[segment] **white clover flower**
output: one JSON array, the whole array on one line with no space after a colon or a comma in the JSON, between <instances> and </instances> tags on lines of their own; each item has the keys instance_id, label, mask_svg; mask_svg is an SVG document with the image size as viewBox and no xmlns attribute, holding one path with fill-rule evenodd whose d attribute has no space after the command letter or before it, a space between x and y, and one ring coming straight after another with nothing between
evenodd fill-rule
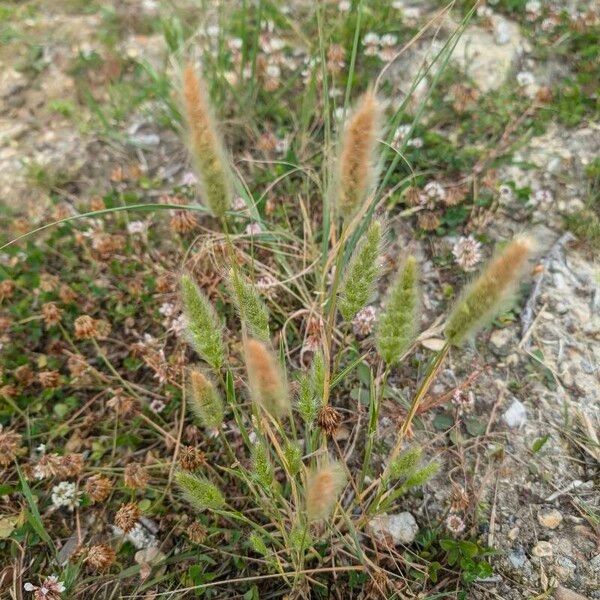
<instances>
[{"instance_id":1,"label":"white clover flower","mask_svg":"<svg viewBox=\"0 0 600 600\"><path fill-rule=\"evenodd\" d=\"M351 2L348 0L341 0L338 4L338 9L342 12L346 12L350 10L351 8Z\"/></svg>"},{"instance_id":2,"label":"white clover flower","mask_svg":"<svg viewBox=\"0 0 600 600\"><path fill-rule=\"evenodd\" d=\"M540 204L548 204L552 203L553 199L553 195L551 191L546 189L540 189L535 192L533 198L535 203Z\"/></svg>"},{"instance_id":3,"label":"white clover flower","mask_svg":"<svg viewBox=\"0 0 600 600\"><path fill-rule=\"evenodd\" d=\"M262 230L260 224L256 222L254 222L247 225L245 231L246 235L256 235L260 234Z\"/></svg>"},{"instance_id":4,"label":"white clover flower","mask_svg":"<svg viewBox=\"0 0 600 600\"><path fill-rule=\"evenodd\" d=\"M28 581L24 585L24 590L28 592L34 592L34 596L35 600L59 600L60 596L66 589L66 588L63 582L58 580L57 575L52 575L45 578L40 586L36 586Z\"/></svg>"},{"instance_id":5,"label":"white clover flower","mask_svg":"<svg viewBox=\"0 0 600 600\"><path fill-rule=\"evenodd\" d=\"M198 180L196 176L193 172L189 171L183 174L181 181L181 185L186 186L192 186L196 184L197 184Z\"/></svg>"},{"instance_id":6,"label":"white clover flower","mask_svg":"<svg viewBox=\"0 0 600 600\"><path fill-rule=\"evenodd\" d=\"M150 410L156 414L160 414L164 410L166 406L164 402L158 399L153 399L150 404L149 406Z\"/></svg>"},{"instance_id":7,"label":"white clover flower","mask_svg":"<svg viewBox=\"0 0 600 600\"><path fill-rule=\"evenodd\" d=\"M381 37L380 42L382 46L394 46L397 44L397 40L398 40L397 36L393 34L386 34Z\"/></svg>"},{"instance_id":8,"label":"white clover flower","mask_svg":"<svg viewBox=\"0 0 600 600\"><path fill-rule=\"evenodd\" d=\"M136 221L132 221L128 223L127 228L127 232L130 234L135 234L142 233L146 230L146 225L144 221L138 220Z\"/></svg>"},{"instance_id":9,"label":"white clover flower","mask_svg":"<svg viewBox=\"0 0 600 600\"><path fill-rule=\"evenodd\" d=\"M535 84L535 80L534 75L530 72L526 71L522 71L517 74L516 78L519 85L524 87L529 86Z\"/></svg>"},{"instance_id":10,"label":"white clover flower","mask_svg":"<svg viewBox=\"0 0 600 600\"><path fill-rule=\"evenodd\" d=\"M410 124L403 124L398 126L394 134L392 145L396 147L400 146L412 128Z\"/></svg>"},{"instance_id":11,"label":"white clover flower","mask_svg":"<svg viewBox=\"0 0 600 600\"><path fill-rule=\"evenodd\" d=\"M236 196L233 200L232 205L232 209L236 211L241 211L246 209L246 203L244 199L240 196Z\"/></svg>"},{"instance_id":12,"label":"white clover flower","mask_svg":"<svg viewBox=\"0 0 600 600\"><path fill-rule=\"evenodd\" d=\"M165 317L169 317L173 315L175 311L175 304L166 302L161 305L159 309L159 313Z\"/></svg>"},{"instance_id":13,"label":"white clover flower","mask_svg":"<svg viewBox=\"0 0 600 600\"><path fill-rule=\"evenodd\" d=\"M368 56L376 56L379 50L380 40L379 35L373 32L368 32L363 38L363 44L365 47L364 54Z\"/></svg>"},{"instance_id":14,"label":"white clover flower","mask_svg":"<svg viewBox=\"0 0 600 600\"><path fill-rule=\"evenodd\" d=\"M58 508L65 506L72 512L79 504L79 494L74 483L64 481L53 487L51 496L54 506Z\"/></svg>"},{"instance_id":15,"label":"white clover flower","mask_svg":"<svg viewBox=\"0 0 600 600\"><path fill-rule=\"evenodd\" d=\"M511 200L513 196L513 191L511 187L505 184L504 184L499 187L498 191L499 195L502 200L507 201Z\"/></svg>"},{"instance_id":16,"label":"white clover flower","mask_svg":"<svg viewBox=\"0 0 600 600\"><path fill-rule=\"evenodd\" d=\"M367 337L373 330L377 317L376 309L372 306L367 306L358 312L352 321L353 329L354 333L359 337Z\"/></svg>"},{"instance_id":17,"label":"white clover flower","mask_svg":"<svg viewBox=\"0 0 600 600\"><path fill-rule=\"evenodd\" d=\"M227 43L228 47L231 51L238 51L242 49L243 45L243 40L240 38L235 37L230 39L229 39Z\"/></svg>"},{"instance_id":18,"label":"white clover flower","mask_svg":"<svg viewBox=\"0 0 600 600\"><path fill-rule=\"evenodd\" d=\"M266 67L265 72L266 76L271 79L279 79L281 75L281 70L279 66L275 64L271 63Z\"/></svg>"},{"instance_id":19,"label":"white clover flower","mask_svg":"<svg viewBox=\"0 0 600 600\"><path fill-rule=\"evenodd\" d=\"M446 196L445 189L439 183L435 181L431 181L426 184L423 190L428 197L433 200L444 200Z\"/></svg>"},{"instance_id":20,"label":"white clover flower","mask_svg":"<svg viewBox=\"0 0 600 600\"><path fill-rule=\"evenodd\" d=\"M461 533L465 528L465 524L462 518L459 515L451 513L446 520L446 527L452 534L457 535Z\"/></svg>"},{"instance_id":21,"label":"white clover flower","mask_svg":"<svg viewBox=\"0 0 600 600\"><path fill-rule=\"evenodd\" d=\"M468 272L473 271L482 259L481 248L481 244L470 235L467 237L460 237L453 247L452 254L454 255L456 264L460 266L464 271Z\"/></svg>"},{"instance_id":22,"label":"white clover flower","mask_svg":"<svg viewBox=\"0 0 600 600\"><path fill-rule=\"evenodd\" d=\"M220 28L218 25L214 24L213 25L209 25L206 30L207 35L214 38L214 37L218 37L220 32Z\"/></svg>"},{"instance_id":23,"label":"white clover flower","mask_svg":"<svg viewBox=\"0 0 600 600\"><path fill-rule=\"evenodd\" d=\"M419 148L423 147L424 143L422 139L423 138L417 137L415 138L411 138L407 143L407 145L412 147Z\"/></svg>"}]
</instances>

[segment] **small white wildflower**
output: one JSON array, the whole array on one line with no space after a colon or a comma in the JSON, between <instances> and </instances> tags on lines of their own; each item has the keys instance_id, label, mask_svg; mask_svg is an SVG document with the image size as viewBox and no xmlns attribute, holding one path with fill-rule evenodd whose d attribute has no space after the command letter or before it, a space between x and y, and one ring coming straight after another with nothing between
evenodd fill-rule
<instances>
[{"instance_id":1,"label":"small white wildflower","mask_svg":"<svg viewBox=\"0 0 600 600\"><path fill-rule=\"evenodd\" d=\"M397 40L398 40L397 36L393 34L386 34L382 36L380 41L382 46L394 46L397 44Z\"/></svg>"},{"instance_id":2,"label":"small white wildflower","mask_svg":"<svg viewBox=\"0 0 600 600\"><path fill-rule=\"evenodd\" d=\"M159 313L165 317L169 317L173 315L175 311L175 304L166 302L161 305L159 309Z\"/></svg>"},{"instance_id":3,"label":"small white wildflower","mask_svg":"<svg viewBox=\"0 0 600 600\"><path fill-rule=\"evenodd\" d=\"M410 124L403 124L398 126L394 134L392 145L396 147L400 146L412 128Z\"/></svg>"},{"instance_id":4,"label":"small white wildflower","mask_svg":"<svg viewBox=\"0 0 600 600\"><path fill-rule=\"evenodd\" d=\"M551 191L546 189L539 189L534 194L534 201L538 204L548 204L552 203L553 199L553 195Z\"/></svg>"},{"instance_id":5,"label":"small white wildflower","mask_svg":"<svg viewBox=\"0 0 600 600\"><path fill-rule=\"evenodd\" d=\"M279 154L283 154L287 153L289 147L289 143L287 139L285 138L281 138L276 140L275 147L275 152Z\"/></svg>"},{"instance_id":6,"label":"small white wildflower","mask_svg":"<svg viewBox=\"0 0 600 600\"><path fill-rule=\"evenodd\" d=\"M513 191L511 187L505 184L504 184L499 187L498 191L500 198L504 201L508 201L512 199L513 195Z\"/></svg>"},{"instance_id":7,"label":"small white wildflower","mask_svg":"<svg viewBox=\"0 0 600 600\"><path fill-rule=\"evenodd\" d=\"M150 404L149 406L150 410L156 414L160 414L165 408L166 406L164 402L159 399L153 399Z\"/></svg>"},{"instance_id":8,"label":"small white wildflower","mask_svg":"<svg viewBox=\"0 0 600 600\"><path fill-rule=\"evenodd\" d=\"M421 8L414 6L406 7L402 7L401 2L399 7L402 11L403 16L405 20L409 23L415 23L421 16Z\"/></svg>"},{"instance_id":9,"label":"small white wildflower","mask_svg":"<svg viewBox=\"0 0 600 600\"><path fill-rule=\"evenodd\" d=\"M60 596L66 589L64 583L58 579L57 575L52 575L45 578L40 586L36 586L30 582L26 582L23 587L26 592L35 592L34 596L35 600L59 600Z\"/></svg>"},{"instance_id":10,"label":"small white wildflower","mask_svg":"<svg viewBox=\"0 0 600 600\"><path fill-rule=\"evenodd\" d=\"M471 391L465 394L459 387L454 392L452 396L452 402L459 410L461 412L465 411L466 412L470 411L473 407L475 403L475 394Z\"/></svg>"},{"instance_id":11,"label":"small white wildflower","mask_svg":"<svg viewBox=\"0 0 600 600\"><path fill-rule=\"evenodd\" d=\"M265 72L266 76L271 79L279 79L281 75L281 70L279 66L275 64L271 63L266 67Z\"/></svg>"},{"instance_id":12,"label":"small white wildflower","mask_svg":"<svg viewBox=\"0 0 600 600\"><path fill-rule=\"evenodd\" d=\"M535 17L539 16L541 12L541 2L538 0L528 0L525 6L526 13L530 16Z\"/></svg>"},{"instance_id":13,"label":"small white wildflower","mask_svg":"<svg viewBox=\"0 0 600 600\"><path fill-rule=\"evenodd\" d=\"M40 455L44 455L46 452L46 445L42 443L43 444L39 444L35 449L36 450L34 451Z\"/></svg>"},{"instance_id":14,"label":"small white wildflower","mask_svg":"<svg viewBox=\"0 0 600 600\"><path fill-rule=\"evenodd\" d=\"M489 18L493 15L493 11L489 6L485 5L480 5L477 9L477 16L481 18Z\"/></svg>"},{"instance_id":15,"label":"small white wildflower","mask_svg":"<svg viewBox=\"0 0 600 600\"><path fill-rule=\"evenodd\" d=\"M127 226L127 230L129 234L135 234L142 233L145 231L146 225L144 221L138 220L137 221L133 221L129 222Z\"/></svg>"},{"instance_id":16,"label":"small white wildflower","mask_svg":"<svg viewBox=\"0 0 600 600\"><path fill-rule=\"evenodd\" d=\"M376 321L376 309L372 306L367 306L359 311L354 318L352 322L354 334L360 337L367 337L372 331Z\"/></svg>"},{"instance_id":17,"label":"small white wildflower","mask_svg":"<svg viewBox=\"0 0 600 600\"><path fill-rule=\"evenodd\" d=\"M59 508L64 506L65 507L72 511L79 505L79 494L74 483L63 481L52 488L52 501L55 507Z\"/></svg>"},{"instance_id":18,"label":"small white wildflower","mask_svg":"<svg viewBox=\"0 0 600 600\"><path fill-rule=\"evenodd\" d=\"M275 37L271 39L270 44L270 48L272 52L278 52L282 50L285 46L286 44L284 40L280 38Z\"/></svg>"},{"instance_id":19,"label":"small white wildflower","mask_svg":"<svg viewBox=\"0 0 600 600\"><path fill-rule=\"evenodd\" d=\"M233 51L238 51L242 49L243 45L243 40L240 38L235 37L230 39L229 39L227 43L229 49Z\"/></svg>"},{"instance_id":20,"label":"small white wildflower","mask_svg":"<svg viewBox=\"0 0 600 600\"><path fill-rule=\"evenodd\" d=\"M526 71L522 71L517 74L516 78L519 85L525 87L533 85L535 81L534 75L530 72Z\"/></svg>"},{"instance_id":21,"label":"small white wildflower","mask_svg":"<svg viewBox=\"0 0 600 600\"><path fill-rule=\"evenodd\" d=\"M246 226L245 233L252 236L260 234L262 230L260 224L256 222L252 222L254 223L251 223Z\"/></svg>"},{"instance_id":22,"label":"small white wildflower","mask_svg":"<svg viewBox=\"0 0 600 600\"><path fill-rule=\"evenodd\" d=\"M218 37L220 32L220 28L218 25L214 24L213 25L209 25L206 30L207 35L210 37Z\"/></svg>"},{"instance_id":23,"label":"small white wildflower","mask_svg":"<svg viewBox=\"0 0 600 600\"><path fill-rule=\"evenodd\" d=\"M423 190L428 197L433 200L443 200L446 196L446 192L442 185L435 181L429 181L425 186Z\"/></svg>"},{"instance_id":24,"label":"small white wildflower","mask_svg":"<svg viewBox=\"0 0 600 600\"><path fill-rule=\"evenodd\" d=\"M498 45L505 45L509 43L512 37L511 30L508 24L504 19L501 19L496 22L494 29L494 39Z\"/></svg>"},{"instance_id":25,"label":"small white wildflower","mask_svg":"<svg viewBox=\"0 0 600 600\"><path fill-rule=\"evenodd\" d=\"M244 199L240 196L236 196L232 202L232 206L233 210L237 211L241 211L246 209L246 203Z\"/></svg>"},{"instance_id":26,"label":"small white wildflower","mask_svg":"<svg viewBox=\"0 0 600 600\"><path fill-rule=\"evenodd\" d=\"M183 335L187 327L186 319L184 314L180 314L179 316L172 320L170 325L169 330L179 337Z\"/></svg>"},{"instance_id":27,"label":"small white wildflower","mask_svg":"<svg viewBox=\"0 0 600 600\"><path fill-rule=\"evenodd\" d=\"M365 47L364 54L368 56L376 56L379 50L380 39L379 35L373 32L368 32L363 38L363 44Z\"/></svg>"},{"instance_id":28,"label":"small white wildflower","mask_svg":"<svg viewBox=\"0 0 600 600\"><path fill-rule=\"evenodd\" d=\"M351 2L348 0L341 0L338 4L338 9L342 12L346 12L350 10L351 8Z\"/></svg>"},{"instance_id":29,"label":"small white wildflower","mask_svg":"<svg viewBox=\"0 0 600 600\"><path fill-rule=\"evenodd\" d=\"M269 297L273 297L277 291L277 287L279 284L278 280L270 274L260 277L256 282L256 288Z\"/></svg>"},{"instance_id":30,"label":"small white wildflower","mask_svg":"<svg viewBox=\"0 0 600 600\"><path fill-rule=\"evenodd\" d=\"M455 244L452 250L452 254L454 255L456 264L460 266L464 271L468 272L473 271L482 259L481 248L481 244L470 235L467 237L461 237Z\"/></svg>"},{"instance_id":31,"label":"small white wildflower","mask_svg":"<svg viewBox=\"0 0 600 600\"><path fill-rule=\"evenodd\" d=\"M196 184L197 184L198 180L196 176L193 172L188 171L183 174L181 181L181 185L186 186L192 186Z\"/></svg>"},{"instance_id":32,"label":"small white wildflower","mask_svg":"<svg viewBox=\"0 0 600 600\"><path fill-rule=\"evenodd\" d=\"M408 140L407 145L412 147L419 148L423 147L424 143L421 137L416 137Z\"/></svg>"},{"instance_id":33,"label":"small white wildflower","mask_svg":"<svg viewBox=\"0 0 600 600\"><path fill-rule=\"evenodd\" d=\"M339 107L334 110L334 117L336 121L340 122L344 121L345 111L343 107Z\"/></svg>"},{"instance_id":34,"label":"small white wildflower","mask_svg":"<svg viewBox=\"0 0 600 600\"><path fill-rule=\"evenodd\" d=\"M460 534L465 528L465 524L463 520L459 515L455 514L450 514L446 520L446 526L449 532L455 535Z\"/></svg>"}]
</instances>

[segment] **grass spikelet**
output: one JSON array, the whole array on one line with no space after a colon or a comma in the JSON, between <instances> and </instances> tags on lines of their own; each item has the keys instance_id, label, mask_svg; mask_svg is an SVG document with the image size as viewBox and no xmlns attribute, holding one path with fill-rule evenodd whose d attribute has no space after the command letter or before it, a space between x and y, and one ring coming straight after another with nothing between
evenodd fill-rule
<instances>
[{"instance_id":1,"label":"grass spikelet","mask_svg":"<svg viewBox=\"0 0 600 600\"><path fill-rule=\"evenodd\" d=\"M418 265L414 256L409 256L399 271L395 281L389 289L385 303L385 308L379 320L376 335L376 341L378 352L389 366L398 362L417 334L419 321Z\"/></svg>"},{"instance_id":2,"label":"grass spikelet","mask_svg":"<svg viewBox=\"0 0 600 600\"><path fill-rule=\"evenodd\" d=\"M378 262L381 249L382 229L381 223L375 219L368 230L363 241L353 254L346 271L340 292L340 301L339 305L340 313L346 321L351 321L357 313L371 301L375 291L375 285L379 270Z\"/></svg>"},{"instance_id":3,"label":"grass spikelet","mask_svg":"<svg viewBox=\"0 0 600 600\"><path fill-rule=\"evenodd\" d=\"M257 290L254 286L236 271L233 268L230 272L230 283L236 308L240 319L250 335L266 342L270 338L269 325L269 316L268 311Z\"/></svg>"},{"instance_id":4,"label":"grass spikelet","mask_svg":"<svg viewBox=\"0 0 600 600\"><path fill-rule=\"evenodd\" d=\"M455 305L447 321L445 331L447 339L451 345L459 345L467 338L472 336L482 327L489 323L505 305L510 298L526 266L528 258L533 248L533 243L529 238L519 237L514 240L486 266L480 276L467 287Z\"/></svg>"},{"instance_id":5,"label":"grass spikelet","mask_svg":"<svg viewBox=\"0 0 600 600\"><path fill-rule=\"evenodd\" d=\"M346 477L341 465L337 462L333 461L322 466L310 474L307 479L306 494L306 510L307 518L309 522L325 519L330 515L346 482Z\"/></svg>"},{"instance_id":6,"label":"grass spikelet","mask_svg":"<svg viewBox=\"0 0 600 600\"><path fill-rule=\"evenodd\" d=\"M422 458L422 450L419 446L415 446L404 451L393 461L389 465L388 470L390 477L394 479L398 479L402 477L406 477L413 473L420 463Z\"/></svg>"},{"instance_id":7,"label":"grass spikelet","mask_svg":"<svg viewBox=\"0 0 600 600\"><path fill-rule=\"evenodd\" d=\"M202 195L214 216L222 218L230 207L233 194L233 187L231 173L226 159L221 140L216 127L207 95L194 68L191 64L187 64L183 73L183 87L184 105L190 136L190 147L193 160L199 178Z\"/></svg>"},{"instance_id":8,"label":"grass spikelet","mask_svg":"<svg viewBox=\"0 0 600 600\"><path fill-rule=\"evenodd\" d=\"M254 402L276 418L281 418L290 413L290 404L287 385L285 378L275 356L262 341L254 339L248 339L245 344L245 359L248 375L250 391Z\"/></svg>"},{"instance_id":9,"label":"grass spikelet","mask_svg":"<svg viewBox=\"0 0 600 600\"><path fill-rule=\"evenodd\" d=\"M222 399L214 385L208 377L201 371L197 369L191 369L189 373L190 390L189 401L189 407L193 414L201 423L205 427L209 429L219 429L223 423L224 417L224 411Z\"/></svg>"},{"instance_id":10,"label":"grass spikelet","mask_svg":"<svg viewBox=\"0 0 600 600\"><path fill-rule=\"evenodd\" d=\"M432 462L424 467L416 470L408 476L400 488L405 491L415 487L419 487L423 485L439 471L439 463L435 462Z\"/></svg>"},{"instance_id":11,"label":"grass spikelet","mask_svg":"<svg viewBox=\"0 0 600 600\"><path fill-rule=\"evenodd\" d=\"M263 443L258 441L252 446L252 471L258 482L265 488L269 488L273 482L274 475L273 468L266 449Z\"/></svg>"},{"instance_id":12,"label":"grass spikelet","mask_svg":"<svg viewBox=\"0 0 600 600\"><path fill-rule=\"evenodd\" d=\"M306 426L310 426L313 424L319 411L320 403L314 389L313 383L309 374L307 373L302 373L298 381L298 389L297 410Z\"/></svg>"},{"instance_id":13,"label":"grass spikelet","mask_svg":"<svg viewBox=\"0 0 600 600\"><path fill-rule=\"evenodd\" d=\"M180 487L187 501L200 511L209 510L219 510L225 506L225 500L220 490L211 482L207 479L184 471L178 471L175 476L176 482Z\"/></svg>"},{"instance_id":14,"label":"grass spikelet","mask_svg":"<svg viewBox=\"0 0 600 600\"><path fill-rule=\"evenodd\" d=\"M361 99L354 113L346 124L342 138L337 177L335 182L337 198L336 206L339 216L348 217L353 215L364 202L373 188L376 180L377 161L376 152L377 138L380 127L381 108L374 92L370 89Z\"/></svg>"},{"instance_id":15,"label":"grass spikelet","mask_svg":"<svg viewBox=\"0 0 600 600\"><path fill-rule=\"evenodd\" d=\"M181 279L181 292L186 322L186 332L189 342L201 358L217 371L222 366L224 359L224 348L221 325L218 315L208 300L189 275L183 275Z\"/></svg>"}]
</instances>

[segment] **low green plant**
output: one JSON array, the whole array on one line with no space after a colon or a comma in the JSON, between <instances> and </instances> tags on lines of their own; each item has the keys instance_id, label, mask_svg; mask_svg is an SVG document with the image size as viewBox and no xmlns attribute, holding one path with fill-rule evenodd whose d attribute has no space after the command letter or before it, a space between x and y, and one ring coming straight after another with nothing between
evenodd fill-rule
<instances>
[{"instance_id":1,"label":"low green plant","mask_svg":"<svg viewBox=\"0 0 600 600\"><path fill-rule=\"evenodd\" d=\"M379 409L391 370L409 354L420 331L418 265L414 257L406 255L390 286L375 331L376 351L349 361L343 346L336 341L335 330L346 325L367 306L378 283L380 255L385 227L380 220L369 221L369 208L373 204L377 163L370 141L379 126L379 106L375 94L363 99L342 135L336 174L327 193L334 231L314 283L320 301L313 308L315 321L323 324L313 336L312 365L296 374L295 394L287 381L295 363L288 362L281 337L279 351L272 345L270 305L253 282L255 274L236 260L235 238L229 233L236 214L230 207L230 169L213 121L205 97L196 96L199 83L190 66L186 68L186 84L194 89L186 94L189 125L193 133L192 154L214 149L209 165L207 156L195 160L201 189L210 192L204 196L217 221L226 246L222 266L239 320L239 334L224 335L219 317L195 282L193 273L185 273L180 280L189 341L210 370L214 385L203 372L193 370L190 405L201 426L215 430L231 460L226 479L211 484L208 473L196 474L181 472L175 477L187 500L196 508L233 520L250 529L250 549L264 559L267 567L283 575L294 586L306 563L320 556L318 549L328 535L358 559L364 554L358 537L373 517L394 509L400 496L425 484L438 471L438 462L424 459L422 448L407 443L414 417L451 347L460 345L495 317L521 274L531 247L528 239L516 238L498 255L457 301L446 326L446 342L432 359L416 390L383 468L378 468L372 459ZM347 463L334 440L342 417L332 401L334 389L345 382L359 365L369 381L369 414L361 456ZM468 543L446 541L449 565L460 563L463 572L480 576L486 568ZM222 425L234 420L244 446L233 448ZM247 375L235 373L236 347L240 348ZM238 510L240 494L254 510ZM355 252L345 252L350 239L356 246ZM349 195L359 177L360 189ZM230 498L228 485L238 491ZM364 138L359 145L355 139L359 132ZM242 385L231 385L236 376Z\"/></svg>"}]
</instances>

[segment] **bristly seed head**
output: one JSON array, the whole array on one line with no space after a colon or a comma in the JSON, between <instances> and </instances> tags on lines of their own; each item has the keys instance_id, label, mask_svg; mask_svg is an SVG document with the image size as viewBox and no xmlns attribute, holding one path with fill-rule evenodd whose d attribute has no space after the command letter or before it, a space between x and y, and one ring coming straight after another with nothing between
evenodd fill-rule
<instances>
[{"instance_id":1,"label":"bristly seed head","mask_svg":"<svg viewBox=\"0 0 600 600\"><path fill-rule=\"evenodd\" d=\"M213 119L207 95L192 65L187 63L183 75L183 85L185 112L190 133L190 148L200 182L202 194L214 216L223 218L230 206L233 195L233 188L231 172L225 156L221 140Z\"/></svg>"},{"instance_id":2,"label":"bristly seed head","mask_svg":"<svg viewBox=\"0 0 600 600\"><path fill-rule=\"evenodd\" d=\"M193 414L201 423L206 428L212 430L218 430L222 425L224 418L224 409L222 399L218 391L212 382L203 372L198 369L190 369L189 374L190 388L189 407Z\"/></svg>"},{"instance_id":3,"label":"bristly seed head","mask_svg":"<svg viewBox=\"0 0 600 600\"><path fill-rule=\"evenodd\" d=\"M274 417L279 419L289 414L291 408L286 380L276 358L263 342L253 339L248 339L245 344L245 358L251 395L255 403Z\"/></svg>"},{"instance_id":4,"label":"bristly seed head","mask_svg":"<svg viewBox=\"0 0 600 600\"><path fill-rule=\"evenodd\" d=\"M381 107L374 92L370 89L361 99L354 113L350 118L345 128L342 138L337 177L334 183L337 201L335 203L339 217L350 218L364 203L374 186L377 176L377 158L376 153L377 137L380 129Z\"/></svg>"},{"instance_id":5,"label":"bristly seed head","mask_svg":"<svg viewBox=\"0 0 600 600\"><path fill-rule=\"evenodd\" d=\"M114 522L116 526L126 533L133 529L137 523L141 515L141 511L136 503L132 502L123 505L120 507L115 515Z\"/></svg>"},{"instance_id":6,"label":"bristly seed head","mask_svg":"<svg viewBox=\"0 0 600 600\"><path fill-rule=\"evenodd\" d=\"M306 509L307 517L309 522L325 519L330 515L346 482L346 477L342 467L338 462L331 461L315 470L308 476L306 487Z\"/></svg>"},{"instance_id":7,"label":"bristly seed head","mask_svg":"<svg viewBox=\"0 0 600 600\"><path fill-rule=\"evenodd\" d=\"M459 345L467 338L475 334L480 328L493 319L503 307L513 292L527 264L527 260L533 248L533 243L529 238L519 237L514 240L486 266L480 276L464 290L448 318L445 331L448 341L453 345Z\"/></svg>"}]
</instances>

